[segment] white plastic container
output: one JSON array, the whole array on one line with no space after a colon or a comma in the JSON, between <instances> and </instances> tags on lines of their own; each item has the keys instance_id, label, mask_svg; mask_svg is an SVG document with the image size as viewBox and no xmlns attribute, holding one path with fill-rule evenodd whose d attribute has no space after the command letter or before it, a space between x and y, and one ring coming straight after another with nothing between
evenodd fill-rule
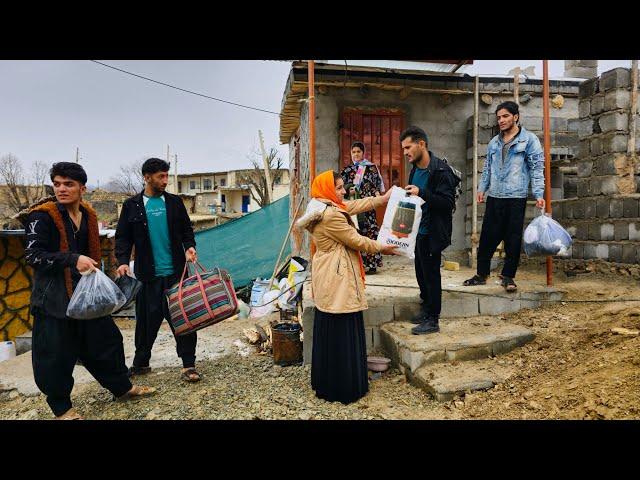
<instances>
[{"instance_id":1,"label":"white plastic container","mask_svg":"<svg viewBox=\"0 0 640 480\"><path fill-rule=\"evenodd\" d=\"M256 306L261 305L262 298L266 291L269 285L269 279L264 279L256 278L253 284L251 293L250 302L250 306L252 307Z\"/></svg>"},{"instance_id":2,"label":"white plastic container","mask_svg":"<svg viewBox=\"0 0 640 480\"><path fill-rule=\"evenodd\" d=\"M11 359L16 356L16 352L15 343L12 341L4 341L0 343L0 362Z\"/></svg>"}]
</instances>

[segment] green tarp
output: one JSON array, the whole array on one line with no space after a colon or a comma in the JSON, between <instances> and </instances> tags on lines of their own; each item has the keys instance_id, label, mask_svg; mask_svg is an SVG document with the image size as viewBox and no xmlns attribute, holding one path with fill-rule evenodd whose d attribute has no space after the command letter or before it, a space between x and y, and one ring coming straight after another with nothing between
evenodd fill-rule
<instances>
[{"instance_id":1,"label":"green tarp","mask_svg":"<svg viewBox=\"0 0 640 480\"><path fill-rule=\"evenodd\" d=\"M289 196L287 195L265 207L242 217L207 230L200 231L195 234L197 254L199 262L208 269L215 267L223 268L229 272L236 288L243 287L257 277L270 278L281 247L289 227ZM281 259L281 263L292 250L288 241Z\"/></svg>"}]
</instances>

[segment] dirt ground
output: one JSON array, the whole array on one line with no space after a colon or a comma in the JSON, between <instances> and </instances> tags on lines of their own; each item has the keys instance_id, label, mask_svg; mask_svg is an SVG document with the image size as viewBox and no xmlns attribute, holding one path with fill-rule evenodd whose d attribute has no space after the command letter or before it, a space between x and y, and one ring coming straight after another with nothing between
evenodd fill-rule
<instances>
[{"instance_id":1,"label":"dirt ground","mask_svg":"<svg viewBox=\"0 0 640 480\"><path fill-rule=\"evenodd\" d=\"M253 353L244 357L240 351L198 363L205 379L197 384L187 384L180 379L178 368L162 367L137 380L140 384L158 386L158 392L154 397L123 404L112 402L110 394L95 383L80 385L74 390L73 400L77 409L89 419L440 419L640 419L640 336L613 333L611 329L617 327L640 331L640 302L580 303L585 300L640 299L640 286L637 280L616 274L590 273L567 277L563 272L556 272L556 286L567 291L566 302L502 316L507 321L530 328L537 336L533 342L491 361L517 366L517 373L504 383L486 391L474 393L447 403L437 403L424 392L406 383L404 377L394 369L370 381L370 393L359 401L347 406L317 399L310 387L309 367L276 367L270 356ZM42 395L26 397L13 390L0 393L0 419L47 419L52 417ZM518 277L544 282L544 274L539 267L528 267L519 271Z\"/></svg>"}]
</instances>

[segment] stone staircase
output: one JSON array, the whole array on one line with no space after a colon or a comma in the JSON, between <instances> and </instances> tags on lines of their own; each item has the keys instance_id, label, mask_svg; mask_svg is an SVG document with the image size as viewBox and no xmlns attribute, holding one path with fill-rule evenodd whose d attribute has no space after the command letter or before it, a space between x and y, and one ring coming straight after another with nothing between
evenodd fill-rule
<instances>
[{"instance_id":1,"label":"stone staircase","mask_svg":"<svg viewBox=\"0 0 640 480\"><path fill-rule=\"evenodd\" d=\"M410 330L414 325L408 321L396 321L384 324L380 329L381 347L392 360L392 364L404 372L410 383L428 392L438 401L451 401L457 394L462 396L467 392L485 390L505 381L513 372L513 367L501 365L491 358L504 354L533 340L535 334L526 328L508 323L495 317L482 316L460 319L440 319L440 333L425 335L413 335Z\"/></svg>"}]
</instances>

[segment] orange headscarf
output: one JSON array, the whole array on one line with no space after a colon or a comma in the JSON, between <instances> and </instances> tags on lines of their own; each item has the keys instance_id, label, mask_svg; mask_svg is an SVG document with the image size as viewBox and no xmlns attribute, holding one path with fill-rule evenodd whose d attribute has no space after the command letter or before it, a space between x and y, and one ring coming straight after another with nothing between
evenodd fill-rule
<instances>
[{"instance_id":1,"label":"orange headscarf","mask_svg":"<svg viewBox=\"0 0 640 480\"><path fill-rule=\"evenodd\" d=\"M346 205L337 198L333 174L333 170L328 170L316 176L312 184L311 191L311 197L318 199L325 199L331 201L342 209L346 211ZM365 282L365 274L363 262L361 254L358 254L361 278L364 286Z\"/></svg>"}]
</instances>

